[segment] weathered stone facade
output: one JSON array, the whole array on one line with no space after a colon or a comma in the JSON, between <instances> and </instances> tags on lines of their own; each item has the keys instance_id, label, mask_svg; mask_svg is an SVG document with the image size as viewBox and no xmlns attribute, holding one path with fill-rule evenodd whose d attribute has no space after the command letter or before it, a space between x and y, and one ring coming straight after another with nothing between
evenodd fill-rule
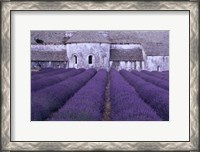
<instances>
[{"instance_id":1,"label":"weathered stone facade","mask_svg":"<svg viewBox=\"0 0 200 152\"><path fill-rule=\"evenodd\" d=\"M169 70L169 56L147 56L145 62L146 60L145 65L146 63L145 70L152 71L165 71Z\"/></svg>"},{"instance_id":2,"label":"weathered stone facade","mask_svg":"<svg viewBox=\"0 0 200 152\"><path fill-rule=\"evenodd\" d=\"M118 70L122 69L131 70L135 69L138 70L161 71L169 70L169 32L167 31L125 31L54 31L56 32L50 31L32 31L31 36L31 52L47 52L48 55L42 55L46 57L40 57L40 55L31 56L32 68L39 64L43 67L51 67L58 68L62 67L71 68L94 68L99 69L104 68L108 70L113 67ZM54 53L48 53L49 52L56 52Z\"/></svg>"},{"instance_id":3,"label":"weathered stone facade","mask_svg":"<svg viewBox=\"0 0 200 152\"><path fill-rule=\"evenodd\" d=\"M32 61L31 64L32 69L33 69L36 68L34 69L41 68L67 68L67 62L59 61Z\"/></svg>"},{"instance_id":4,"label":"weathered stone facade","mask_svg":"<svg viewBox=\"0 0 200 152\"><path fill-rule=\"evenodd\" d=\"M65 49L64 51L46 51L47 49L42 51L34 50L36 51L31 51L31 68L33 69L44 68L48 67L47 68L51 67L54 68L67 68L67 58ZM45 47L43 46L42 46L43 48Z\"/></svg>"},{"instance_id":5,"label":"weathered stone facade","mask_svg":"<svg viewBox=\"0 0 200 152\"><path fill-rule=\"evenodd\" d=\"M110 49L110 44L104 43L73 43L71 44L67 44L66 48L67 52L68 60L69 64L69 68L74 68L72 67L79 68L87 68L85 69L91 68L95 68L99 69L103 68L108 69L109 67ZM91 62L88 61L91 60Z\"/></svg>"},{"instance_id":6,"label":"weathered stone facade","mask_svg":"<svg viewBox=\"0 0 200 152\"><path fill-rule=\"evenodd\" d=\"M144 61L145 53L143 48L141 44L137 44L138 43L134 44L111 44L111 56L110 60L113 62L110 65L118 70L124 69L129 70L129 71L134 69L137 70L141 70L145 69L144 65Z\"/></svg>"}]
</instances>

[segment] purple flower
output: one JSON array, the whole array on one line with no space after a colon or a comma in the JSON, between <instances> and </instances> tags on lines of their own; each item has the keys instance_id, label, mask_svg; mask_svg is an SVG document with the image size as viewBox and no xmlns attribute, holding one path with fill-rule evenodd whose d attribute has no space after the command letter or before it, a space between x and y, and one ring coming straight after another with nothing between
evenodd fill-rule
<instances>
[{"instance_id":1,"label":"purple flower","mask_svg":"<svg viewBox=\"0 0 200 152\"><path fill-rule=\"evenodd\" d=\"M32 81L36 81L40 79L50 77L48 76L53 76L57 74L60 74L64 72L68 72L69 71L74 70L74 68L71 68L67 69L57 69L47 70L46 72L46 70L39 72L36 74L31 74L31 79Z\"/></svg>"},{"instance_id":2,"label":"purple flower","mask_svg":"<svg viewBox=\"0 0 200 152\"><path fill-rule=\"evenodd\" d=\"M143 101L132 86L130 86L116 70L112 69L110 72L110 90L111 110L111 114L112 120L121 121L157 121L161 120L161 119L151 107Z\"/></svg>"},{"instance_id":3,"label":"purple flower","mask_svg":"<svg viewBox=\"0 0 200 152\"><path fill-rule=\"evenodd\" d=\"M70 78L64 81L61 81L61 82L43 89L31 94L31 119L32 121L37 120L44 120L49 117L49 115L57 110L62 107L69 98L73 96L75 92L76 92L83 86L96 74L96 70L94 69L89 69L80 74Z\"/></svg>"},{"instance_id":4,"label":"purple flower","mask_svg":"<svg viewBox=\"0 0 200 152\"><path fill-rule=\"evenodd\" d=\"M168 74L164 74L164 76L162 72L154 71L150 72L150 71L143 70L142 72L148 75L162 80L165 81L169 82L169 78Z\"/></svg>"},{"instance_id":5,"label":"purple flower","mask_svg":"<svg viewBox=\"0 0 200 152\"><path fill-rule=\"evenodd\" d=\"M71 77L81 73L86 70L82 69L77 69L79 70L74 69L73 70L69 70L65 72L60 73L62 74L57 74L52 76L46 77L44 77L36 81L33 81L32 79L31 84L31 91L34 92L45 88L46 87L47 87L60 82L65 80Z\"/></svg>"},{"instance_id":6,"label":"purple flower","mask_svg":"<svg viewBox=\"0 0 200 152\"><path fill-rule=\"evenodd\" d=\"M102 115L105 95L105 90L107 82L107 74L106 70L99 70L95 76L83 87L76 93L75 93L73 97L68 100L65 104L58 112L54 113L50 119L47 120L64 121L98 121L102 119Z\"/></svg>"},{"instance_id":7,"label":"purple flower","mask_svg":"<svg viewBox=\"0 0 200 152\"><path fill-rule=\"evenodd\" d=\"M125 70L121 70L120 73L129 83L130 84L132 85L143 100L152 107L161 118L166 121L169 120L169 92L161 88L156 86L151 83L147 82L141 78Z\"/></svg>"},{"instance_id":8,"label":"purple flower","mask_svg":"<svg viewBox=\"0 0 200 152\"><path fill-rule=\"evenodd\" d=\"M133 74L138 76L146 81L151 83L168 91L169 91L169 82L167 81L158 79L155 77L150 76L142 72L139 72L135 70L131 72L133 73Z\"/></svg>"}]
</instances>

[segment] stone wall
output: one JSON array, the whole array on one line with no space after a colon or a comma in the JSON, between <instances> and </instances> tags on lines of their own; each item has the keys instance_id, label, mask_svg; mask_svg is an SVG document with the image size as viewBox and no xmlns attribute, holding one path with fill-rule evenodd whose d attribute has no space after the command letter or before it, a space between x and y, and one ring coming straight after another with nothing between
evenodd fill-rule
<instances>
[{"instance_id":1,"label":"stone wall","mask_svg":"<svg viewBox=\"0 0 200 152\"><path fill-rule=\"evenodd\" d=\"M145 68L144 63L144 61L122 61L116 62L116 61L114 62L110 62L111 66L113 63L113 67L117 69L118 70L125 69L129 71L134 70L143 70ZM141 48L142 50L144 60L146 57L146 55L143 48L141 44L111 44L111 49L128 49Z\"/></svg>"},{"instance_id":2,"label":"stone wall","mask_svg":"<svg viewBox=\"0 0 200 152\"><path fill-rule=\"evenodd\" d=\"M104 68L108 70L109 68L110 50L110 44L104 43L73 43L71 44L67 44L67 53L69 64L69 68L74 68L72 67L79 68L86 68L86 69L90 68L94 68L99 69ZM92 64L90 64L88 63L88 59L91 54L92 56ZM77 56L77 65L75 62L75 56Z\"/></svg>"},{"instance_id":3,"label":"stone wall","mask_svg":"<svg viewBox=\"0 0 200 152\"><path fill-rule=\"evenodd\" d=\"M169 70L169 56L147 56L146 59L145 66L145 70L152 71L158 71L156 70L164 71Z\"/></svg>"},{"instance_id":4,"label":"stone wall","mask_svg":"<svg viewBox=\"0 0 200 152\"><path fill-rule=\"evenodd\" d=\"M59 61L32 61L31 64L31 69L46 68L67 68L67 62Z\"/></svg>"},{"instance_id":5,"label":"stone wall","mask_svg":"<svg viewBox=\"0 0 200 152\"><path fill-rule=\"evenodd\" d=\"M144 61L130 61L124 62L126 61L120 61L120 64L117 70L125 69L129 71L134 70L138 70L139 71L144 69Z\"/></svg>"},{"instance_id":6,"label":"stone wall","mask_svg":"<svg viewBox=\"0 0 200 152\"><path fill-rule=\"evenodd\" d=\"M108 70L111 66L117 69L118 70L122 69L131 70L135 69L138 70L142 70L157 71L158 69L161 71L169 70L169 56L147 56L144 51L142 48L143 52L143 56L145 60L140 63L140 61L109 61L110 59L110 48L113 49L131 49L137 47L139 47L144 48L139 44L116 44L96 43L72 43L74 44L60 45L62 44L55 45L51 44L45 45L41 45L37 44L31 45L31 51L60 51L67 50L67 57L69 61L68 64L63 62L64 63L58 62L51 62L50 66L49 63L50 62L32 62L32 68L36 67L39 65L38 63L43 67L52 67L56 68L61 67L66 67L73 68L71 67L80 68L95 68L97 69L104 68ZM92 55L92 64L88 64L88 59L89 55ZM78 56L77 57L77 64L74 63L74 55Z\"/></svg>"},{"instance_id":7,"label":"stone wall","mask_svg":"<svg viewBox=\"0 0 200 152\"><path fill-rule=\"evenodd\" d=\"M137 71L143 70L145 69L144 62L145 61L110 61L110 67L112 67L119 71L119 70L124 69L129 71L134 70L139 70Z\"/></svg>"}]
</instances>

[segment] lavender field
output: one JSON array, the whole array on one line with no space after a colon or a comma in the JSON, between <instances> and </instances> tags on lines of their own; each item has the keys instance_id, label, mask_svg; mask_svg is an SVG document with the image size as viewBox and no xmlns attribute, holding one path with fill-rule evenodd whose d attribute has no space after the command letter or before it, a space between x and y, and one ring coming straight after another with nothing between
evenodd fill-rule
<instances>
[{"instance_id":1,"label":"lavender field","mask_svg":"<svg viewBox=\"0 0 200 152\"><path fill-rule=\"evenodd\" d=\"M98 70L92 69L76 69L72 68L66 69L53 69L48 68L31 73L31 121L169 121L169 71L158 72L156 71L149 72L149 71L130 71L122 70L118 71L111 69L108 73L105 69Z\"/></svg>"}]
</instances>

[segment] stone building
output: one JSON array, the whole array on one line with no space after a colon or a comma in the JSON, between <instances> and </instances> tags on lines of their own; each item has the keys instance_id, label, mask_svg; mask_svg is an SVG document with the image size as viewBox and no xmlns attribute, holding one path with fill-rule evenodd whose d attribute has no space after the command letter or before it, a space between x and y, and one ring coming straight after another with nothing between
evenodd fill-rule
<instances>
[{"instance_id":1,"label":"stone building","mask_svg":"<svg viewBox=\"0 0 200 152\"><path fill-rule=\"evenodd\" d=\"M66 48L69 64L69 68L75 67L76 68L96 68L98 69L103 68L108 69L110 65L109 66L110 52L110 43L108 39L101 34L100 34L96 32L86 31L84 32L78 32L73 35L67 42Z\"/></svg>"},{"instance_id":2,"label":"stone building","mask_svg":"<svg viewBox=\"0 0 200 152\"><path fill-rule=\"evenodd\" d=\"M145 70L154 71L152 70L162 71L169 70L169 31L31 31L31 56L32 68L37 67L39 64L42 68L46 67L87 68L94 68L99 69L104 68L108 70L112 67L118 69L116 70L125 69L130 70L134 69L139 70Z\"/></svg>"},{"instance_id":3,"label":"stone building","mask_svg":"<svg viewBox=\"0 0 200 152\"><path fill-rule=\"evenodd\" d=\"M51 51L31 51L31 61L32 59L31 66L33 68L38 68L36 67L44 68L48 67L49 69L49 67L56 68L66 68L67 66L67 60L66 51L57 51L59 52Z\"/></svg>"}]
</instances>

